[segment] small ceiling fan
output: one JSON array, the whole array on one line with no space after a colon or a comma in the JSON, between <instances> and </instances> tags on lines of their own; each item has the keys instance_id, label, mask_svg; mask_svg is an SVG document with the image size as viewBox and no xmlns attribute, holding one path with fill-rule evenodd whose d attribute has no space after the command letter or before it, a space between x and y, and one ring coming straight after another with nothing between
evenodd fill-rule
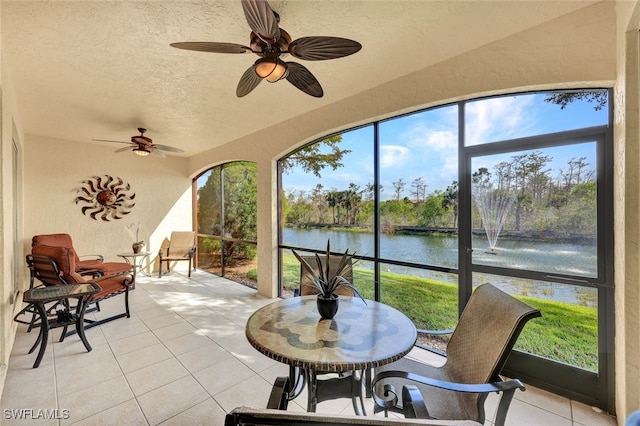
<instances>
[{"instance_id":1,"label":"small ceiling fan","mask_svg":"<svg viewBox=\"0 0 640 426\"><path fill-rule=\"evenodd\" d=\"M319 82L308 69L299 63L282 61L281 57L289 54L298 59L314 61L333 59L347 56L358 52L362 47L360 43L346 38L323 36L303 37L292 41L291 36L283 29L279 27L280 16L272 10L267 0L241 0L245 16L251 30L249 46L222 42L181 42L169 44L173 47L187 50L218 53L254 53L261 57L253 65L244 72L237 86L236 95L242 97L250 93L264 79L272 83L285 79L301 91L318 98L323 96L323 90Z\"/></svg>"},{"instance_id":2,"label":"small ceiling fan","mask_svg":"<svg viewBox=\"0 0 640 426\"><path fill-rule=\"evenodd\" d=\"M162 151L173 152L185 152L181 149L165 145L155 144L153 143L151 138L144 136L146 129L144 128L137 128L141 135L133 135L130 142L110 140L92 139L95 141L117 143L126 144L130 146L121 148L115 151L117 153L130 150L140 156L147 156L151 154L162 157L166 157Z\"/></svg>"}]
</instances>

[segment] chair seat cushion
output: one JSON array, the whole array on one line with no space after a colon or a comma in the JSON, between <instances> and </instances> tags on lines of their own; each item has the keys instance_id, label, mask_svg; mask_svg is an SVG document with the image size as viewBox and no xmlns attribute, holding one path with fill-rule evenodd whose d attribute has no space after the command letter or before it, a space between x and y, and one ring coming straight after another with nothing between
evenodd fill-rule
<instances>
[{"instance_id":1,"label":"chair seat cushion","mask_svg":"<svg viewBox=\"0 0 640 426\"><path fill-rule=\"evenodd\" d=\"M476 394L467 394L447 390L408 381L404 379L399 379L389 378L382 381L377 385L388 384L393 385L398 395L398 402L402 407L402 386L410 384L418 387L422 394L428 411L430 416L436 419L461 420L474 420L478 419L478 413L475 401ZM438 367L421 362L415 361L409 358L404 358L382 367L378 371L389 370L393 370L408 371L412 373L442 381L457 382L447 374L446 367Z\"/></svg>"},{"instance_id":2,"label":"chair seat cushion","mask_svg":"<svg viewBox=\"0 0 640 426\"><path fill-rule=\"evenodd\" d=\"M125 290L127 285L125 282L126 277L120 276L115 276L117 277L105 278L107 279L92 281L97 283L101 287L101 291L100 291L92 296L92 300L97 300L109 295L120 292Z\"/></svg>"},{"instance_id":3,"label":"chair seat cushion","mask_svg":"<svg viewBox=\"0 0 640 426\"><path fill-rule=\"evenodd\" d=\"M103 262L105 263L100 263L89 269L93 269L98 270L102 272L104 276L120 275L126 273L130 272L132 270L132 266L125 262Z\"/></svg>"},{"instance_id":4,"label":"chair seat cushion","mask_svg":"<svg viewBox=\"0 0 640 426\"><path fill-rule=\"evenodd\" d=\"M82 260L76 261L76 267L79 271L91 269L97 269L101 264L102 266L102 261L99 259L88 259L86 260Z\"/></svg>"}]
</instances>

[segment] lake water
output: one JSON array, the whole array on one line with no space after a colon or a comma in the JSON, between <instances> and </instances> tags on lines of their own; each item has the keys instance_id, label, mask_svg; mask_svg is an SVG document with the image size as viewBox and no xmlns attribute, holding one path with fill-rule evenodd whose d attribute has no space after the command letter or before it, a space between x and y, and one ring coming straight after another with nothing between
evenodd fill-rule
<instances>
[{"instance_id":1,"label":"lake water","mask_svg":"<svg viewBox=\"0 0 640 426\"><path fill-rule=\"evenodd\" d=\"M567 274L590 278L597 276L597 255L595 245L506 240L498 239L495 255L487 253L488 243L485 236L474 236L472 240L474 264L539 271L551 274ZM380 256L386 259L458 269L458 244L456 235L391 235L381 234L380 239ZM373 256L374 246L374 234L323 229L301 229L285 228L283 244L322 250L326 249L327 239L331 239L331 252L343 252L348 248L350 253L355 251L358 255ZM482 281L490 281L508 292L590 306L595 306L597 293L595 289L540 281L520 280L508 277L490 276L476 277ZM384 270L399 273L438 279L457 283L457 276L430 271L393 265L384 265Z\"/></svg>"}]
</instances>

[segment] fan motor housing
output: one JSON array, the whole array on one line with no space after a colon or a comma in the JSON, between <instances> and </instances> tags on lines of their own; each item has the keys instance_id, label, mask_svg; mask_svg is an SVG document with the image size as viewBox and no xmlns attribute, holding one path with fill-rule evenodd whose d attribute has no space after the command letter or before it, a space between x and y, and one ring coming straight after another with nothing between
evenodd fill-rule
<instances>
[{"instance_id":1,"label":"fan motor housing","mask_svg":"<svg viewBox=\"0 0 640 426\"><path fill-rule=\"evenodd\" d=\"M252 49L258 56L265 57L267 53L270 49L277 49L279 54L285 55L288 50L289 44L291 43L292 39L288 32L281 28L280 29L280 37L275 44L273 44L270 46L260 38L257 34L252 31L250 34L250 46Z\"/></svg>"}]
</instances>

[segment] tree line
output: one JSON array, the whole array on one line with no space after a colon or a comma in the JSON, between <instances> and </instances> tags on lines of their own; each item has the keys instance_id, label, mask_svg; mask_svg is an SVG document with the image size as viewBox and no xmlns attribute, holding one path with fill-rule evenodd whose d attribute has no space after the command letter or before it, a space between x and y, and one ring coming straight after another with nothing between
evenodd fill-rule
<instances>
[{"instance_id":1,"label":"tree line","mask_svg":"<svg viewBox=\"0 0 640 426\"><path fill-rule=\"evenodd\" d=\"M474 197L490 193L510 198L511 209L506 215L504 229L519 231L527 230L564 232L586 234L594 233L596 224L596 191L595 172L585 157L573 157L554 175L549 165L554 158L539 151L534 151L511 156L510 160L498 163L490 170L483 167L472 173L473 227L482 228L482 220L476 207ZM285 223L291 226L340 226L369 228L373 226L375 185L368 183L363 187L351 182L344 189L328 188L319 183L309 191L300 190L284 191L283 208ZM380 202L381 227L390 232L398 227L411 226L442 228L458 228L459 182L454 181L444 189L437 189L429 193L423 176L408 182L401 178L393 182L392 198ZM377 190L385 192L381 185Z\"/></svg>"}]
</instances>

